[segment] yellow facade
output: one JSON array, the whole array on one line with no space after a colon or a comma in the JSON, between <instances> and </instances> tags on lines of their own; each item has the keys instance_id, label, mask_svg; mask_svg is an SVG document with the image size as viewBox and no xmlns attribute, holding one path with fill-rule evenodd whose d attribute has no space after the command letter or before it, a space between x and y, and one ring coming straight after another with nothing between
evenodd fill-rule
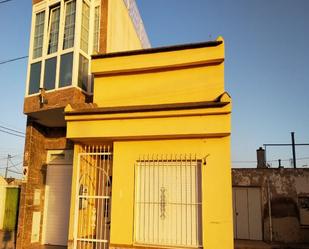
<instances>
[{"instance_id":1,"label":"yellow facade","mask_svg":"<svg viewBox=\"0 0 309 249\"><path fill-rule=\"evenodd\" d=\"M111 222L110 239L109 243L111 248L150 246L146 244L139 244L136 239L135 223L136 175L136 165L141 155L194 155L202 162L201 171L201 178L202 214L201 219L202 247L209 249L233 249L231 165L230 160L231 99L224 89L224 43L221 38L214 42L200 44L122 53L95 57L92 62L92 70L95 77L94 82L94 105L87 106L80 108L68 105L66 109L67 137L76 143L76 150L74 164L72 196L76 195L76 178L78 149L85 144L113 144ZM76 203L71 202L70 239L74 239L74 215L77 211L75 207ZM150 245L158 248L167 247L158 243Z\"/></svg>"},{"instance_id":2,"label":"yellow facade","mask_svg":"<svg viewBox=\"0 0 309 249\"><path fill-rule=\"evenodd\" d=\"M108 15L107 28L107 49L106 49L108 53L138 49L142 49L142 44L137 34L137 32L133 24L127 9L125 5L123 0L112 0L108 2L108 13L111 13Z\"/></svg>"}]
</instances>

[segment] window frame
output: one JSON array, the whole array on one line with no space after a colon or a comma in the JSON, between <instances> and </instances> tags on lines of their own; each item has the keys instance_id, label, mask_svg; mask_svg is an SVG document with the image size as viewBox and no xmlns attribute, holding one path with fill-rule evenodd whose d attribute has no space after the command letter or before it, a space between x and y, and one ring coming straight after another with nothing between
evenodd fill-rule
<instances>
[{"instance_id":1,"label":"window frame","mask_svg":"<svg viewBox=\"0 0 309 249\"><path fill-rule=\"evenodd\" d=\"M29 94L30 76L30 69L32 64L39 62L41 62L41 69L40 88L44 88L45 66L45 62L53 57L57 57L55 88L50 90L46 90L46 92L50 92L67 88L75 87L79 89L83 92L89 95L92 95L90 84L90 76L89 78L87 91L86 91L78 86L79 60L80 54L88 59L88 72L89 76L91 72L91 55L93 51L93 41L94 15L95 7L100 6L100 0L91 1L87 0L80 1L76 0L75 20L74 39L74 43L72 47L63 50L65 19L66 7L68 3L75 0L51 0L47 1L45 0L33 5L30 38L29 54L27 70L27 77L26 82L25 97L39 95L40 92ZM36 15L43 11L45 11L42 55L34 60L33 56L34 36ZM59 83L60 77L60 73L61 55L73 52L72 83L68 86L60 87ZM58 40L58 47L57 52L48 54L49 40L50 39L51 13L52 9L59 7L60 9L59 27ZM84 52L80 47L81 31L82 5L84 1L88 5L90 10L89 21L88 53Z\"/></svg>"},{"instance_id":2,"label":"window frame","mask_svg":"<svg viewBox=\"0 0 309 249\"><path fill-rule=\"evenodd\" d=\"M49 17L48 28L47 47L47 51L46 56L53 55L54 55L58 52L59 48L59 41L61 25L61 7L60 3L58 6L58 4L55 6L51 6L49 10ZM54 52L49 53L49 48L51 35L52 17L52 12L57 9L59 9L59 15L58 32L58 37L57 46L57 50Z\"/></svg>"},{"instance_id":3,"label":"window frame","mask_svg":"<svg viewBox=\"0 0 309 249\"><path fill-rule=\"evenodd\" d=\"M92 54L98 54L100 50L100 37L101 19L101 7L100 2L96 2L96 3L93 7L93 21L92 38ZM96 29L96 10L98 7L98 23L97 32ZM96 36L97 34L97 38L95 41ZM96 48L95 46L96 44Z\"/></svg>"},{"instance_id":4,"label":"window frame","mask_svg":"<svg viewBox=\"0 0 309 249\"><path fill-rule=\"evenodd\" d=\"M186 155L182 155L172 154L173 156L161 155L151 156L143 155L135 162L134 173L134 216L133 245L157 246L175 248L203 248L203 226L202 222L203 212L203 191L202 187L203 181L202 177L203 165L202 160L190 154ZM182 243L183 224L188 225L188 221L190 227L195 227L191 232L191 240L186 237L185 240L187 244ZM170 230L164 230L165 237L160 237L160 220L162 211L168 218L165 228L170 228ZM158 212L157 221L152 215L153 221L149 220L150 214ZM163 195L167 197L162 198L160 185L165 187L166 191ZM177 212L181 204L181 210L179 214L181 219L180 224L177 224L178 219ZM170 243L160 241L168 238L175 239L176 243L170 241ZM191 206L191 221L187 216L188 210ZM181 212L185 206L185 213ZM177 234L179 230L178 226L180 226L180 234ZM192 194L189 198L188 191ZM152 229L148 226L152 223ZM174 229L174 223L178 229ZM176 230L176 238L173 234ZM171 222L176 219L176 223ZM165 182L164 179L170 179ZM176 179L173 181L169 180Z\"/></svg>"}]
</instances>

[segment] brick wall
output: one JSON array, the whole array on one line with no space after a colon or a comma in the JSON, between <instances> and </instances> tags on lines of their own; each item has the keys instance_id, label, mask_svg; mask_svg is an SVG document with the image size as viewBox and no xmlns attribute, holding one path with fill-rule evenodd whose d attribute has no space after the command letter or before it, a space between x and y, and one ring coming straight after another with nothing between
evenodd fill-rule
<instances>
[{"instance_id":1,"label":"brick wall","mask_svg":"<svg viewBox=\"0 0 309 249\"><path fill-rule=\"evenodd\" d=\"M100 28L100 32L99 49L99 53L106 53L107 49L107 33L108 15L108 0L102 0L101 3L101 13Z\"/></svg>"},{"instance_id":2,"label":"brick wall","mask_svg":"<svg viewBox=\"0 0 309 249\"><path fill-rule=\"evenodd\" d=\"M47 104L41 105L39 99L39 95L29 96L30 97L25 97L24 102L24 113L27 114L34 112L42 111L52 109L64 107L68 104L74 103L75 104L89 102L91 102L91 96L89 96L82 92L79 88L73 87L70 88L62 89L42 94L44 95L44 99L47 100Z\"/></svg>"},{"instance_id":3,"label":"brick wall","mask_svg":"<svg viewBox=\"0 0 309 249\"><path fill-rule=\"evenodd\" d=\"M40 243L31 243L32 219L33 212L37 211L41 211L41 226L40 231L42 231L45 189L46 173L46 167L47 149L72 149L73 145L65 139L66 128L47 128L39 125L29 118L28 117L26 131L26 137L24 157L24 166L28 166L28 178L27 183L23 183L21 189L21 193L19 213L18 227L16 249L34 249L39 248ZM35 189L41 189L41 200L40 205L33 205L34 197L34 193ZM42 238L42 233L40 233L40 242Z\"/></svg>"},{"instance_id":4,"label":"brick wall","mask_svg":"<svg viewBox=\"0 0 309 249\"><path fill-rule=\"evenodd\" d=\"M43 0L32 0L32 3L33 5L38 3L42 1L45 1Z\"/></svg>"}]
</instances>

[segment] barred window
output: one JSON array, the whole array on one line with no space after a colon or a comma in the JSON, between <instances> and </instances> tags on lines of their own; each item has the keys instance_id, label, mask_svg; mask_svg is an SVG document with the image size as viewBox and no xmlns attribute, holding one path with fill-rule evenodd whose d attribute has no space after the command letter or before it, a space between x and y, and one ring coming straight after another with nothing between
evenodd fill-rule
<instances>
[{"instance_id":1,"label":"barred window","mask_svg":"<svg viewBox=\"0 0 309 249\"><path fill-rule=\"evenodd\" d=\"M60 7L58 6L52 9L51 8L50 20L49 33L49 37L48 54L50 54L58 51L58 42L59 30L60 12Z\"/></svg>"},{"instance_id":2,"label":"barred window","mask_svg":"<svg viewBox=\"0 0 309 249\"><path fill-rule=\"evenodd\" d=\"M42 56L43 41L44 35L44 27L45 15L45 11L43 11L41 12L36 14L35 23L34 39L33 50L33 60Z\"/></svg>"},{"instance_id":3,"label":"barred window","mask_svg":"<svg viewBox=\"0 0 309 249\"><path fill-rule=\"evenodd\" d=\"M74 46L74 39L75 33L74 35L75 30L75 26L76 6L76 1L74 0L70 1L65 2L65 21L64 34L63 49L65 49L70 48Z\"/></svg>"},{"instance_id":4,"label":"barred window","mask_svg":"<svg viewBox=\"0 0 309 249\"><path fill-rule=\"evenodd\" d=\"M139 244L192 247L202 247L202 223L201 170L201 160L198 160L190 155L185 156L174 156L169 158L164 156L146 157L137 161L135 171L135 242Z\"/></svg>"},{"instance_id":5,"label":"barred window","mask_svg":"<svg viewBox=\"0 0 309 249\"><path fill-rule=\"evenodd\" d=\"M88 5L84 2L83 1L82 8L82 15L81 32L81 49L86 53L88 53L88 46L89 28L89 21L90 9Z\"/></svg>"}]
</instances>

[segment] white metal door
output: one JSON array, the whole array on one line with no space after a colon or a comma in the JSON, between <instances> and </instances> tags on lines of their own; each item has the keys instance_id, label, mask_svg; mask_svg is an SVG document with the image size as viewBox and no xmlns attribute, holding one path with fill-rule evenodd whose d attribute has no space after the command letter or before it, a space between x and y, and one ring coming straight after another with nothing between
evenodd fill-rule
<instances>
[{"instance_id":1,"label":"white metal door","mask_svg":"<svg viewBox=\"0 0 309 249\"><path fill-rule=\"evenodd\" d=\"M84 150L88 152L78 153L78 170L76 188L76 194L75 222L74 245L75 249L93 248L98 249L106 249L109 247L110 225L111 198L112 170L112 153L109 146L103 146L89 147Z\"/></svg>"},{"instance_id":2,"label":"white metal door","mask_svg":"<svg viewBox=\"0 0 309 249\"><path fill-rule=\"evenodd\" d=\"M72 171L72 165L48 165L47 169L46 186L46 201L45 205L46 211L45 234L45 243L55 245L67 245L68 237L69 217L71 189Z\"/></svg>"},{"instance_id":3,"label":"white metal door","mask_svg":"<svg viewBox=\"0 0 309 249\"><path fill-rule=\"evenodd\" d=\"M262 240L262 231L261 208L261 204L260 189L258 188L234 187L233 190L233 200L234 222L234 237L237 239Z\"/></svg>"}]
</instances>

